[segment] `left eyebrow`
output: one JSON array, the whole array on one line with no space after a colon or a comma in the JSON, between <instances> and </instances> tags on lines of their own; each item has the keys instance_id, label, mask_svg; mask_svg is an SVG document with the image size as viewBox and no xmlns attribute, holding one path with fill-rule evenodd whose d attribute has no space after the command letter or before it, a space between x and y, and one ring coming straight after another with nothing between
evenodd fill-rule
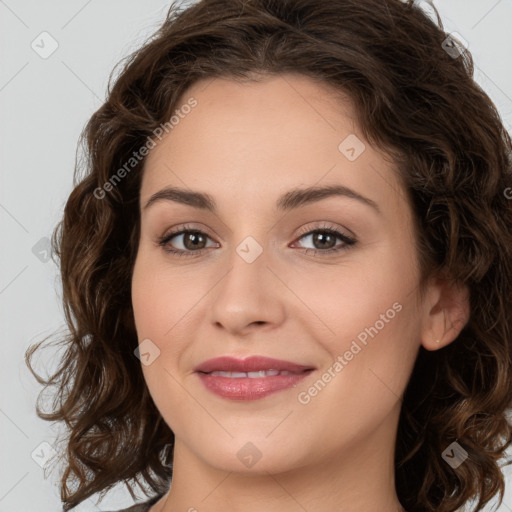
<instances>
[{"instance_id":1,"label":"left eyebrow","mask_svg":"<svg viewBox=\"0 0 512 512\"><path fill-rule=\"evenodd\" d=\"M281 196L277 202L277 209L280 211L287 211L327 198L335 196L340 196L356 200L372 208L381 214L380 209L376 202L343 185L332 185L320 187L311 187L300 189L293 189Z\"/></svg>"},{"instance_id":2,"label":"left eyebrow","mask_svg":"<svg viewBox=\"0 0 512 512\"><path fill-rule=\"evenodd\" d=\"M380 209L376 202L345 186L339 185L329 185L331 186L300 188L293 189L280 196L276 203L277 211L287 211L331 197L338 196L356 200L374 209L377 213L381 213ZM144 207L145 210L151 205L158 201L164 200L176 202L216 213L217 208L215 200L209 194L176 187L166 187L151 196Z\"/></svg>"}]
</instances>

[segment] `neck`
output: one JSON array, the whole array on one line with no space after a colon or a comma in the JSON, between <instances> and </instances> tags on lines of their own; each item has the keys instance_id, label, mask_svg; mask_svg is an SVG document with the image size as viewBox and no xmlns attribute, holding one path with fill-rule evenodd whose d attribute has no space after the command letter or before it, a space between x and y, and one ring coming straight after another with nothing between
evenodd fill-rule
<instances>
[{"instance_id":1,"label":"neck","mask_svg":"<svg viewBox=\"0 0 512 512\"><path fill-rule=\"evenodd\" d=\"M216 512L228 509L232 512L289 512L303 510L311 512L330 510L342 512L403 512L395 488L394 461L394 450L398 413L397 409L375 431L361 433L339 452L320 457L314 462L282 472L273 472L271 466L261 467L257 472L243 473L222 470L207 464L177 438L174 451L174 468L171 490L152 508L150 512L170 512L183 511Z\"/></svg>"}]
</instances>

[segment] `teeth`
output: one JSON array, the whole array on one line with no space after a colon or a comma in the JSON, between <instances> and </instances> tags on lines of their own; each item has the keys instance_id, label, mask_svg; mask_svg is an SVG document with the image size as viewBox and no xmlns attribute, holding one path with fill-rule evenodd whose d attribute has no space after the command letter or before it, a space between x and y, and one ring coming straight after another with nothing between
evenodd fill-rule
<instances>
[{"instance_id":1,"label":"teeth","mask_svg":"<svg viewBox=\"0 0 512 512\"><path fill-rule=\"evenodd\" d=\"M247 376L248 375L244 372L230 372L232 373L231 377L236 378L242 378Z\"/></svg>"},{"instance_id":2,"label":"teeth","mask_svg":"<svg viewBox=\"0 0 512 512\"><path fill-rule=\"evenodd\" d=\"M247 377L252 378L259 378L267 376L266 372L264 371L256 371L252 372L247 372Z\"/></svg>"},{"instance_id":3,"label":"teeth","mask_svg":"<svg viewBox=\"0 0 512 512\"><path fill-rule=\"evenodd\" d=\"M216 371L210 372L210 375L226 377L235 378L260 378L279 375L289 375L293 373L288 371L268 370L264 371L240 372Z\"/></svg>"},{"instance_id":4,"label":"teeth","mask_svg":"<svg viewBox=\"0 0 512 512\"><path fill-rule=\"evenodd\" d=\"M284 373L277 370L266 370L268 371L254 372L264 374L261 376L274 376ZM250 373L254 373L250 371L249 376L251 376Z\"/></svg>"}]
</instances>

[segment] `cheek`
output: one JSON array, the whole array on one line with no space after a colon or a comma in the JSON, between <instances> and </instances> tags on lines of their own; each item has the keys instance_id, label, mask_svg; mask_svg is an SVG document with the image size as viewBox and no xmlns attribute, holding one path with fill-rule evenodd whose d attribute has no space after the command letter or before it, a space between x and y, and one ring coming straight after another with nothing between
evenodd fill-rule
<instances>
[{"instance_id":1,"label":"cheek","mask_svg":"<svg viewBox=\"0 0 512 512\"><path fill-rule=\"evenodd\" d=\"M177 271L169 265L162 265L161 261L147 253L150 251L141 251L135 263L132 280L132 302L137 332L139 340L149 337L155 339L156 344L161 344L162 340L172 335L173 330L178 330L186 319L187 312L198 299L199 293L192 284L191 279L186 277L186 272Z\"/></svg>"},{"instance_id":2,"label":"cheek","mask_svg":"<svg viewBox=\"0 0 512 512\"><path fill-rule=\"evenodd\" d=\"M407 270L396 265L392 258L373 257L372 260L355 262L341 265L336 269L330 268L330 272L322 271L301 275L299 279L289 281L289 285L308 307L303 313L311 320L310 324L318 336L325 335L326 339L343 340L353 337L378 322L378 327L387 329L390 324L396 324L404 314L396 310L402 309L406 302L411 302L413 295L410 291L415 289L415 277L406 278Z\"/></svg>"},{"instance_id":3,"label":"cheek","mask_svg":"<svg viewBox=\"0 0 512 512\"><path fill-rule=\"evenodd\" d=\"M176 370L184 347L180 345L180 329L186 328L186 311L190 306L186 307L187 300L183 297L188 293L183 282L176 278L176 273L171 277L165 269L156 267L157 263L142 250L136 258L132 279L132 302L140 351L143 352L143 347L148 347L151 354L150 364L145 364L141 358L142 371L150 394L155 404L169 427L174 431L180 431L180 423L176 424L176 415L172 412L178 410L183 411L190 407L183 389L176 379ZM148 338L153 345L147 345Z\"/></svg>"},{"instance_id":4,"label":"cheek","mask_svg":"<svg viewBox=\"0 0 512 512\"><path fill-rule=\"evenodd\" d=\"M340 395L354 398L352 405L356 411L358 400L382 412L388 410L398 398L404 390L412 370L419 345L420 335L420 322L414 299L414 280L399 280L396 273L381 273L373 274L374 286L367 288L356 288L358 293L354 294L349 301L345 300L345 310L341 311L336 328L340 335L339 342L331 344L330 351L333 358L342 355L344 360L342 372L345 382L337 381L343 387L348 386L351 390L340 390Z\"/></svg>"}]
</instances>

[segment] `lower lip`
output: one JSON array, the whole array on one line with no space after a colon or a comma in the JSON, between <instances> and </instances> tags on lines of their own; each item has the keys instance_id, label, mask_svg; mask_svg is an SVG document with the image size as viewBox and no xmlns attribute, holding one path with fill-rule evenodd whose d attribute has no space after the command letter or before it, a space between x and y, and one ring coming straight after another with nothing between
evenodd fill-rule
<instances>
[{"instance_id":1,"label":"lower lip","mask_svg":"<svg viewBox=\"0 0 512 512\"><path fill-rule=\"evenodd\" d=\"M279 375L259 378L235 378L212 375L198 372L199 377L208 390L222 397L227 399L243 401L256 400L267 396L274 393L295 387L302 380L312 372L312 370L308 370L298 374Z\"/></svg>"}]
</instances>

